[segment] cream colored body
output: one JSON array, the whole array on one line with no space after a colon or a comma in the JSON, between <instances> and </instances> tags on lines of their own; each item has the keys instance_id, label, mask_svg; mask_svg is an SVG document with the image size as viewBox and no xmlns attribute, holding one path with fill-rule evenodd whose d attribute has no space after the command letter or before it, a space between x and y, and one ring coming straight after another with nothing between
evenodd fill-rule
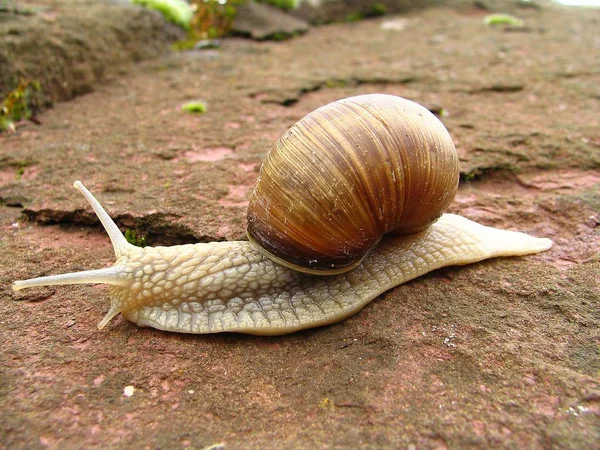
<instances>
[{"instance_id":1,"label":"cream colored body","mask_svg":"<svg viewBox=\"0 0 600 450\"><path fill-rule=\"evenodd\" d=\"M550 249L551 240L531 237L522 233L500 230L484 226L457 215L445 214L426 231L407 237L385 237L354 270L339 275L325 276L308 275L286 268L267 259L249 242L242 241L161 247L136 247L126 242L119 230L99 204L79 181L74 185L84 193L108 232L117 256L117 262L109 268L15 282L13 289L52 284L105 283L113 285L110 291L111 309L99 325L100 329L118 313L136 324L176 332L194 333L235 332L269 335L290 333L302 329L334 323L356 313L381 293L430 271L444 266L468 264L492 257L530 254Z\"/></svg>"},{"instance_id":2,"label":"cream colored body","mask_svg":"<svg viewBox=\"0 0 600 450\"><path fill-rule=\"evenodd\" d=\"M336 322L356 313L380 294L400 284L443 266L466 264L497 256L525 254L546 249L549 245L548 240L486 227L459 216L447 214L426 231L414 236L386 239L352 271L333 276L313 276L300 273L272 262L246 242L241 241L138 249L133 247L130 255L123 257L123 277L127 284L111 288L112 308L136 324L171 331L197 333L232 331L256 334L281 334Z\"/></svg>"}]
</instances>

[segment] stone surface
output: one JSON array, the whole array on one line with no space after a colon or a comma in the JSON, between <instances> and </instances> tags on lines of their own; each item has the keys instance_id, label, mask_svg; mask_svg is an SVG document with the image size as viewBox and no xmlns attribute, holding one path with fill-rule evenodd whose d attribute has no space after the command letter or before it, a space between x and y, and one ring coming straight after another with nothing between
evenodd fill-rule
<instances>
[{"instance_id":1,"label":"stone surface","mask_svg":"<svg viewBox=\"0 0 600 450\"><path fill-rule=\"evenodd\" d=\"M313 24L320 24L343 21L353 21L365 18L379 16L383 14L391 14L406 13L431 7L439 7L443 6L450 7L464 11L475 8L482 11L501 12L518 11L524 9L536 9L541 7L541 3L537 0L531 1L481 0L298 0L298 8L290 9L290 13Z\"/></svg>"},{"instance_id":2,"label":"stone surface","mask_svg":"<svg viewBox=\"0 0 600 450\"><path fill-rule=\"evenodd\" d=\"M294 15L308 21L309 23L316 24L330 23L334 21L355 20L360 17L367 17L384 13L397 13L434 6L439 6L444 3L453 3L443 0L382 0L378 1L368 0L299 0L298 7L290 11Z\"/></svg>"},{"instance_id":3,"label":"stone surface","mask_svg":"<svg viewBox=\"0 0 600 450\"><path fill-rule=\"evenodd\" d=\"M54 101L68 99L91 91L95 84L119 75L132 62L155 57L168 51L168 43L186 35L179 28L164 21L160 14L129 2L82 0L75 2L64 2L53 0L27 0L5 4L6 8L0 12L0 99L12 89L19 77L40 81L46 95Z\"/></svg>"},{"instance_id":4,"label":"stone surface","mask_svg":"<svg viewBox=\"0 0 600 450\"><path fill-rule=\"evenodd\" d=\"M599 11L556 8L522 10L526 30L512 31L484 26L482 9L428 11L410 14L402 27L382 26L392 18L322 27L284 44L227 39L220 49L183 53L140 63L135 70L40 115L40 125L21 123L16 134L0 136L0 333L0 441L5 448L199 448L219 443L228 448L593 448L600 439L600 292L598 276L600 268L600 143L598 111L600 78ZM187 336L143 329L118 318L100 332L95 327L108 309L106 286L63 286L11 293L10 285L14 279L108 266L114 258L108 238L98 227L89 207L70 184L80 178L96 194L122 228L146 232L152 244L244 238L246 200L265 152L286 128L308 112L339 97L382 91L414 99L440 114L460 152L463 182L450 210L483 223L554 239L552 251L530 257L501 259L439 270L385 293L352 318L335 325L275 338L234 335ZM203 100L209 107L204 115L184 114L180 105L191 100Z\"/></svg>"},{"instance_id":5,"label":"stone surface","mask_svg":"<svg viewBox=\"0 0 600 450\"><path fill-rule=\"evenodd\" d=\"M302 34L308 31L309 25L303 20L295 17L275 7L268 4L254 2L250 1L237 7L237 13L233 23L233 33L259 40L271 39L280 40L288 38Z\"/></svg>"}]
</instances>

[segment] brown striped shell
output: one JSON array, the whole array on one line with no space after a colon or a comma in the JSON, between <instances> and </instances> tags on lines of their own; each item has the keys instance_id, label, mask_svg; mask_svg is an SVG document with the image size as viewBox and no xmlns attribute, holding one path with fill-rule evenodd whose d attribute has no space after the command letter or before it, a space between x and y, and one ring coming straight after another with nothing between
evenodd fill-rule
<instances>
[{"instance_id":1,"label":"brown striped shell","mask_svg":"<svg viewBox=\"0 0 600 450\"><path fill-rule=\"evenodd\" d=\"M321 274L340 273L355 267L385 233L412 234L423 230L436 220L453 200L459 180L458 158L452 139L441 122L425 108L414 102L392 95L374 94L348 98L331 103L312 112L290 127L275 144L262 165L257 183L250 197L248 213L248 235L251 241L259 245L261 251L275 261L304 272Z\"/></svg>"}]
</instances>

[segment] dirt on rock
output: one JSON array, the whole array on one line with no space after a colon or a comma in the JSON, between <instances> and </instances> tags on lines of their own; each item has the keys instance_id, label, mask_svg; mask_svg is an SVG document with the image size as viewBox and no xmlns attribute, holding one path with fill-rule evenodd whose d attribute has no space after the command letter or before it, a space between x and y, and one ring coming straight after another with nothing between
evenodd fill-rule
<instances>
[{"instance_id":1,"label":"dirt on rock","mask_svg":"<svg viewBox=\"0 0 600 450\"><path fill-rule=\"evenodd\" d=\"M600 172L600 39L597 34L600 11L545 7L522 9L523 28L486 27L481 9L435 9L396 17L319 27L296 39L279 43L228 39L217 49L179 53L139 64L132 71L69 102L59 104L13 134L0 136L0 293L0 331L3 344L0 361L0 446L7 448L418 448L594 448L600 440ZM61 286L12 292L10 286L17 279L104 267L115 261L110 242L72 183L79 178L92 190L121 227L145 234L152 245L245 238L245 208L261 162L273 142L294 122L312 110L337 98L380 91L410 98L437 112L455 140L461 161L461 186L450 211L489 225L552 238L552 250L528 257L496 259L468 266L441 269L385 293L358 314L338 324L279 337L257 337L234 334L192 336L140 328L118 317L100 332L95 327L108 308L106 286ZM207 103L207 113L195 116L182 111L182 104L193 99Z\"/></svg>"}]
</instances>

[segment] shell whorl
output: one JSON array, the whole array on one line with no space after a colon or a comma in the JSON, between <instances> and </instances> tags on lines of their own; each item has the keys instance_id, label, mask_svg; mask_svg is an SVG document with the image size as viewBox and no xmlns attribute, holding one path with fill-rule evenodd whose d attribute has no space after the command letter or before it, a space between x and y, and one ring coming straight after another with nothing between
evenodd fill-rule
<instances>
[{"instance_id":1,"label":"shell whorl","mask_svg":"<svg viewBox=\"0 0 600 450\"><path fill-rule=\"evenodd\" d=\"M425 108L411 101L391 95L375 94L348 98L331 103L312 112L293 125L275 144L261 167L259 178L250 198L248 213L248 236L268 257L297 270L312 273L340 273L355 267L384 234L391 232L408 235L421 231L437 220L451 202L457 189L459 174L457 154L452 139L441 122Z\"/></svg>"}]
</instances>

